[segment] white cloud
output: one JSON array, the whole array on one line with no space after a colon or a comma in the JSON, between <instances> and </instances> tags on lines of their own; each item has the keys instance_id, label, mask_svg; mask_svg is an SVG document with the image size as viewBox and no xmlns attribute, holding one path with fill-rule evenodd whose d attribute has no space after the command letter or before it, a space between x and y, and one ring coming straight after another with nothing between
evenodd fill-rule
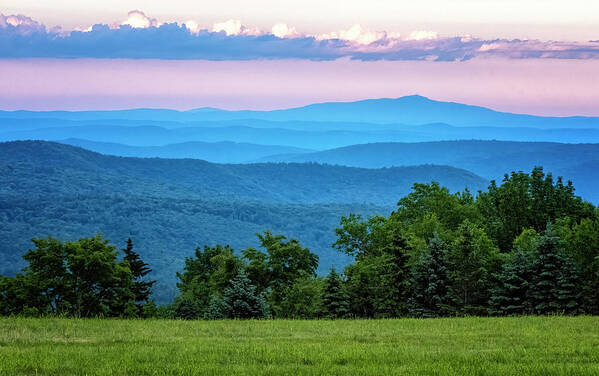
<instances>
[{"instance_id":1,"label":"white cloud","mask_svg":"<svg viewBox=\"0 0 599 376\"><path fill-rule=\"evenodd\" d=\"M195 21L193 20L189 20L184 23L184 24L188 30L190 30L191 33L196 34L201 30L201 26Z\"/></svg>"},{"instance_id":2,"label":"white cloud","mask_svg":"<svg viewBox=\"0 0 599 376\"><path fill-rule=\"evenodd\" d=\"M122 22L121 21L121 25L128 25L134 28L146 28L154 26L160 26L156 19L147 17L142 11L137 10L133 10L128 13L127 19Z\"/></svg>"},{"instance_id":3,"label":"white cloud","mask_svg":"<svg viewBox=\"0 0 599 376\"><path fill-rule=\"evenodd\" d=\"M272 27L271 31L272 35L273 35L280 38L299 37L301 35L297 31L295 27L289 27L287 24L283 23L277 23Z\"/></svg>"},{"instance_id":4,"label":"white cloud","mask_svg":"<svg viewBox=\"0 0 599 376\"><path fill-rule=\"evenodd\" d=\"M367 45L380 40L387 38L387 33L383 31L373 31L365 30L360 24L355 24L350 28L346 30L342 30L325 34L318 35L316 39L338 39L345 40L353 42L364 45Z\"/></svg>"},{"instance_id":5,"label":"white cloud","mask_svg":"<svg viewBox=\"0 0 599 376\"><path fill-rule=\"evenodd\" d=\"M242 26L241 21L237 20L232 19L222 22L214 23L213 28L213 32L219 32L224 31L228 35L236 35L240 34L242 30Z\"/></svg>"},{"instance_id":6,"label":"white cloud","mask_svg":"<svg viewBox=\"0 0 599 376\"><path fill-rule=\"evenodd\" d=\"M17 28L21 34L29 34L36 31L41 31L45 30L45 27L36 21L29 17L22 15L5 15L0 12L0 27L5 28L11 26Z\"/></svg>"},{"instance_id":7,"label":"white cloud","mask_svg":"<svg viewBox=\"0 0 599 376\"><path fill-rule=\"evenodd\" d=\"M438 33L434 31L418 30L410 33L406 39L407 40L433 40L438 38L439 37Z\"/></svg>"},{"instance_id":8,"label":"white cloud","mask_svg":"<svg viewBox=\"0 0 599 376\"><path fill-rule=\"evenodd\" d=\"M215 32L225 32L227 36L236 35L261 35L265 33L258 28L254 27L249 27L242 24L240 20L232 19L226 20L228 21L214 23L212 31Z\"/></svg>"}]
</instances>

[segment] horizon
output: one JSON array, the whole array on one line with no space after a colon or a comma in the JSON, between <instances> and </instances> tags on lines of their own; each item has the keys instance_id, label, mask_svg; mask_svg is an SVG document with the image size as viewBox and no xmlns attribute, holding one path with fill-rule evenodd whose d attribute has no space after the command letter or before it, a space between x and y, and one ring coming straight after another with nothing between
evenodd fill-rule
<instances>
[{"instance_id":1,"label":"horizon","mask_svg":"<svg viewBox=\"0 0 599 376\"><path fill-rule=\"evenodd\" d=\"M338 104L349 104L370 101L393 100L399 100L407 98L419 98L438 103L454 104L485 109L494 112L515 115L526 115L539 117L556 118L592 118L599 117L599 111L597 115L580 115L576 114L566 115L554 115L504 111L487 106L479 105L448 100L439 100L418 94L412 94L396 97L388 97L366 98L348 101L326 101L309 103L304 105L266 109L256 109L248 108L230 109L206 106L194 107L183 109L164 107L131 107L100 109L101 108L79 109L50 109L46 110L28 109L6 109L0 108L0 112L5 113L31 112L36 113L49 113L64 112L68 113L89 112L109 112L155 110L158 111L162 110L183 113L204 110L209 110L205 112L216 112L220 111L227 112L267 112L293 110L308 107L315 105Z\"/></svg>"}]
</instances>

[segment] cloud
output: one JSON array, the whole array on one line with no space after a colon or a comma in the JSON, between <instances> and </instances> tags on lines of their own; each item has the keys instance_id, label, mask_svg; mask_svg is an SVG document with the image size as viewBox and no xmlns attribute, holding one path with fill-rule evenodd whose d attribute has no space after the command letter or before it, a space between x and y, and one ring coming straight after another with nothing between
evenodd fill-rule
<instances>
[{"instance_id":1,"label":"cloud","mask_svg":"<svg viewBox=\"0 0 599 376\"><path fill-rule=\"evenodd\" d=\"M243 25L240 20L232 19L226 20L228 21L214 23L212 31L217 33L220 32L224 32L227 36L242 35L261 35L265 33L258 28L254 28Z\"/></svg>"},{"instance_id":2,"label":"cloud","mask_svg":"<svg viewBox=\"0 0 599 376\"><path fill-rule=\"evenodd\" d=\"M355 24L350 28L346 30L342 30L326 34L319 35L317 38L322 40L325 39L339 39L354 42L363 45L368 45L386 38L387 36L386 32L382 31L371 31L365 30L360 24Z\"/></svg>"},{"instance_id":3,"label":"cloud","mask_svg":"<svg viewBox=\"0 0 599 376\"><path fill-rule=\"evenodd\" d=\"M411 32L407 38L407 40L429 40L436 39L439 37L437 32L432 31L418 30L419 31L415 31Z\"/></svg>"},{"instance_id":4,"label":"cloud","mask_svg":"<svg viewBox=\"0 0 599 376\"><path fill-rule=\"evenodd\" d=\"M45 27L36 21L30 18L23 15L8 15L6 16L0 13L0 29L11 29L14 33L24 35L30 34L36 32L41 32L45 31Z\"/></svg>"},{"instance_id":5,"label":"cloud","mask_svg":"<svg viewBox=\"0 0 599 376\"><path fill-rule=\"evenodd\" d=\"M297 32L296 28L294 27L289 27L287 24L283 23L278 23L273 26L271 30L271 34L279 38L286 38L297 37L301 36L301 34Z\"/></svg>"},{"instance_id":6,"label":"cloud","mask_svg":"<svg viewBox=\"0 0 599 376\"><path fill-rule=\"evenodd\" d=\"M548 58L563 59L599 59L599 41L581 42L568 42L528 40L482 40L468 35L459 37L443 37L432 31L415 31L404 36L393 32L368 30L359 25L326 34L310 35L300 33L295 28L283 23L275 24L269 32L245 25L239 20L231 19L208 27L191 20L184 24L170 23L161 23L138 10L130 11L125 20L111 25L97 25L67 32L55 28L47 30L45 26L23 15L0 15L0 58L113 58L191 60L233 60L288 59L329 60L345 58L367 61L382 60L464 61L477 57L489 56L516 59Z\"/></svg>"},{"instance_id":7,"label":"cloud","mask_svg":"<svg viewBox=\"0 0 599 376\"><path fill-rule=\"evenodd\" d=\"M147 17L142 11L137 10L133 10L128 13L128 18L119 24L122 25L128 25L134 28L145 28L158 26L158 23L156 19Z\"/></svg>"}]
</instances>

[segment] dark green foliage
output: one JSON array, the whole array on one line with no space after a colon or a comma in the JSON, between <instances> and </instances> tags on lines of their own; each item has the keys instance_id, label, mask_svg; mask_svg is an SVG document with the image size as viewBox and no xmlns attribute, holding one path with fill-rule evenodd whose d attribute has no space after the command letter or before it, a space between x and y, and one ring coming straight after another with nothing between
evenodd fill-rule
<instances>
[{"instance_id":1,"label":"dark green foliage","mask_svg":"<svg viewBox=\"0 0 599 376\"><path fill-rule=\"evenodd\" d=\"M440 186L436 181L429 184L421 184L417 183L413 185L413 191L399 200L397 210L392 214L392 218L399 222L414 225L431 215L435 216L439 221L444 229L455 230L467 219L471 221L478 221L478 215L474 203L474 199L467 189L462 193L452 193L445 187ZM427 234L429 239L434 234Z\"/></svg>"},{"instance_id":2,"label":"dark green foliage","mask_svg":"<svg viewBox=\"0 0 599 376\"><path fill-rule=\"evenodd\" d=\"M184 294L176 298L173 304L173 313L174 317L187 320L193 320L201 318L203 312L202 308L195 297L188 294Z\"/></svg>"},{"instance_id":3,"label":"dark green foliage","mask_svg":"<svg viewBox=\"0 0 599 376\"><path fill-rule=\"evenodd\" d=\"M399 317L407 314L408 309L406 304L410 290L410 268L408 264L410 257L409 255L410 249L404 236L397 232L395 232L390 243L383 250L384 254L389 255L389 262L387 271L384 275L387 294L383 303L385 315L389 317Z\"/></svg>"},{"instance_id":4,"label":"dark green foliage","mask_svg":"<svg viewBox=\"0 0 599 376\"><path fill-rule=\"evenodd\" d=\"M223 317L233 319L261 319L269 317L269 311L263 294L256 291L256 286L252 285L243 269L231 282L229 287L226 288L223 294L221 311ZM211 304L211 309L214 307Z\"/></svg>"},{"instance_id":5,"label":"dark green foliage","mask_svg":"<svg viewBox=\"0 0 599 376\"><path fill-rule=\"evenodd\" d=\"M577 222L584 218L593 217L593 207L588 203L583 202L581 198L574 195L574 188L571 182L564 184L560 177L555 183L551 174L545 175L542 167L535 167L530 175L522 172L505 175L502 185L498 186L493 181L486 192L481 193L477 200L477 205L481 214L485 220L485 228L489 235L495 239L500 249L504 252L509 252L513 241L524 229L532 228L541 233L549 221L554 221L559 218L568 217Z\"/></svg>"},{"instance_id":6,"label":"dark green foliage","mask_svg":"<svg viewBox=\"0 0 599 376\"><path fill-rule=\"evenodd\" d=\"M348 317L350 313L349 304L349 298L344 287L343 280L333 267L325 280L322 292L322 310L323 316L330 319L343 318Z\"/></svg>"},{"instance_id":7,"label":"dark green foliage","mask_svg":"<svg viewBox=\"0 0 599 376\"><path fill-rule=\"evenodd\" d=\"M409 249L407 243L401 234L394 232L385 235L387 244L381 248L371 252L357 254L356 263L347 267L345 273L347 277L347 291L349 295L352 314L361 317L396 317L407 313L406 303L409 292L409 276L408 255Z\"/></svg>"},{"instance_id":8,"label":"dark green foliage","mask_svg":"<svg viewBox=\"0 0 599 376\"><path fill-rule=\"evenodd\" d=\"M448 292L449 286L447 262L447 251L446 246L436 233L430 240L426 249L420 256L412 269L411 284L411 297L409 300L409 311L412 316L421 317L435 317L444 316L449 313L449 299Z\"/></svg>"},{"instance_id":9,"label":"dark green foliage","mask_svg":"<svg viewBox=\"0 0 599 376\"><path fill-rule=\"evenodd\" d=\"M307 276L295 280L292 286L285 291L283 300L279 306L279 313L280 317L299 319L312 319L320 317L322 309L322 293L324 282L322 278L315 278L311 276Z\"/></svg>"},{"instance_id":10,"label":"dark green foliage","mask_svg":"<svg viewBox=\"0 0 599 376\"><path fill-rule=\"evenodd\" d=\"M29 264L14 278L2 278L0 298L2 312L13 313L57 314L78 317L113 316L130 317L142 314L135 303L134 280L127 261L117 262L117 253L114 246L109 245L107 240L98 235L92 238L82 238L75 242L64 243L52 238L32 240L36 247L28 251L23 257Z\"/></svg>"},{"instance_id":11,"label":"dark green foliage","mask_svg":"<svg viewBox=\"0 0 599 376\"><path fill-rule=\"evenodd\" d=\"M490 238L485 233L483 229L465 220L456 231L456 238L451 245L448 255L448 260L450 269L449 274L451 284L450 293L456 313L475 315L485 314L491 288L493 284L493 274L499 271L501 264L501 257Z\"/></svg>"},{"instance_id":12,"label":"dark green foliage","mask_svg":"<svg viewBox=\"0 0 599 376\"><path fill-rule=\"evenodd\" d=\"M342 217L334 247L356 261L345 268L343 279L333 269L325 280L316 276L320 258L294 239L267 231L257 236L261 248L250 247L238 253L232 247L219 245L196 248L194 257L187 257L182 271L177 273L179 294L171 305L158 307L150 297L153 281L148 280L150 268L133 249L132 240L128 240L123 260L119 261L115 247L99 236L64 243L52 238L34 239L35 247L24 254L26 267L15 277L0 277L0 314L39 315L150 317L191 319L300 318L381 317L471 315L565 314L596 313L599 309L599 226L597 209L573 195L573 188L544 175L540 169L535 169L532 175L514 174L499 187L492 185L488 193L480 193L476 199L467 191L455 194L435 183L414 185L414 191L399 201L397 210L388 217L375 216L363 221L358 214ZM541 235L540 220L556 222ZM230 228L222 236L235 232Z\"/></svg>"},{"instance_id":13,"label":"dark green foliage","mask_svg":"<svg viewBox=\"0 0 599 376\"><path fill-rule=\"evenodd\" d=\"M461 190L465 179L475 181L481 189L487 182L463 171L436 166L378 170L304 164L218 165L198 160L179 160L124 158L105 156L65 145L48 142L12 142L0 144L0 274L14 276L25 264L21 257L30 245L30 239L51 236L65 241L100 232L123 249L126 238L131 237L141 258L153 266L148 278L157 280L154 297L158 303L170 302L176 296L176 272L183 270L185 257L192 256L196 245L228 244L237 249L260 246L255 234L267 229L299 239L319 257L323 273L334 265L346 265L351 259L329 251L330 245L335 241L334 230L341 216L354 212L368 216L389 213L397 196L408 192L412 181L435 176L442 182Z\"/></svg>"},{"instance_id":14,"label":"dark green foliage","mask_svg":"<svg viewBox=\"0 0 599 376\"><path fill-rule=\"evenodd\" d=\"M249 262L247 266L248 275L260 292L266 292L268 302L274 317L284 316L283 302L296 281L303 278L313 278L316 274L316 269L318 265L318 256L312 253L307 248L303 248L295 238L287 241L285 237L280 235L276 236L268 231L258 235L262 246L267 253L251 248L243 251L244 256Z\"/></svg>"},{"instance_id":15,"label":"dark green foliage","mask_svg":"<svg viewBox=\"0 0 599 376\"><path fill-rule=\"evenodd\" d=\"M531 307L527 300L528 292L532 277L532 271L531 254L521 249L517 249L503 266L501 273L497 277L498 285L492 289L489 305L491 314L502 315L522 315L530 312Z\"/></svg>"},{"instance_id":16,"label":"dark green foliage","mask_svg":"<svg viewBox=\"0 0 599 376\"><path fill-rule=\"evenodd\" d=\"M239 270L243 267L240 259L234 255L234 250L228 246L218 245L214 247L205 246L203 250L198 247L195 251L195 257L189 257L185 259L185 264L184 271L176 274L180 281L177 286L186 305L193 305L193 309L184 309L198 312L193 314L198 317L203 316L205 310L208 306L213 295L220 295L233 277L238 274Z\"/></svg>"},{"instance_id":17,"label":"dark green foliage","mask_svg":"<svg viewBox=\"0 0 599 376\"><path fill-rule=\"evenodd\" d=\"M141 314L143 314L144 306L148 301L151 294L151 287L155 284L156 280L146 280L144 277L152 271L148 264L143 261L138 253L133 250L133 244L131 238L128 238L126 247L123 251L125 255L124 259L129 265L133 280L131 290L135 297L135 303L139 309Z\"/></svg>"},{"instance_id":18,"label":"dark green foliage","mask_svg":"<svg viewBox=\"0 0 599 376\"><path fill-rule=\"evenodd\" d=\"M214 295L211 298L207 308L205 309L203 318L210 320L214 320L225 319L227 318L227 308L224 303L222 297Z\"/></svg>"},{"instance_id":19,"label":"dark green foliage","mask_svg":"<svg viewBox=\"0 0 599 376\"><path fill-rule=\"evenodd\" d=\"M550 224L545 233L540 239L538 248L532 266L532 278L528 294L533 313L539 314L562 313L577 313L579 307L580 291L579 273L576 266L570 257L565 254L560 240Z\"/></svg>"}]
</instances>

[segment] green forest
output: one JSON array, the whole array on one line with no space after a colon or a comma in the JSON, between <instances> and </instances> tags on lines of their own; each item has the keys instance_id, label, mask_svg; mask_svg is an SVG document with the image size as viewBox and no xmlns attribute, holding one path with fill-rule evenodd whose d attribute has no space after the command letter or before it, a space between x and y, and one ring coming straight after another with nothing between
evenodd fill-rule
<instances>
[{"instance_id":1,"label":"green forest","mask_svg":"<svg viewBox=\"0 0 599 376\"><path fill-rule=\"evenodd\" d=\"M191 256L197 246L227 244L238 250L261 245L255 234L266 230L301 240L303 245L319 256L319 274L324 274L333 266L340 270L352 260L329 247L336 240L334 231L341 217L354 213L365 216L389 215L399 198L409 193L413 183L436 181L454 192L467 187L473 191L485 189L490 182L470 172L447 166L417 166L377 169L354 168L306 163L269 163L245 165L214 164L201 160L115 157L103 155L76 147L49 142L24 141L0 143L0 274L13 276L27 264L22 257L32 244L30 239L52 237L68 242L100 233L119 249L126 247L126 240L130 238L144 260L152 266L150 277L157 280L153 295L158 303L170 302L177 294L176 273L183 268L185 258Z\"/></svg>"},{"instance_id":2,"label":"green forest","mask_svg":"<svg viewBox=\"0 0 599 376\"><path fill-rule=\"evenodd\" d=\"M313 318L372 318L555 314L599 314L599 210L574 194L574 187L537 167L530 173L514 172L475 195L467 190L454 193L437 183L415 184L410 193L400 199L390 216L362 217L353 213L340 219L333 248L354 260L343 270L331 269L327 275L317 276L319 257L298 240L266 231L257 235L259 246L237 249L224 245L198 247L177 274L178 296L168 304L157 305L152 298L153 281L147 278L152 266L143 261L131 240L121 252L100 235L67 242L52 238L34 239L32 248L24 254L25 267L20 273L0 279L0 315L88 317L153 317L186 319Z\"/></svg>"}]
</instances>

